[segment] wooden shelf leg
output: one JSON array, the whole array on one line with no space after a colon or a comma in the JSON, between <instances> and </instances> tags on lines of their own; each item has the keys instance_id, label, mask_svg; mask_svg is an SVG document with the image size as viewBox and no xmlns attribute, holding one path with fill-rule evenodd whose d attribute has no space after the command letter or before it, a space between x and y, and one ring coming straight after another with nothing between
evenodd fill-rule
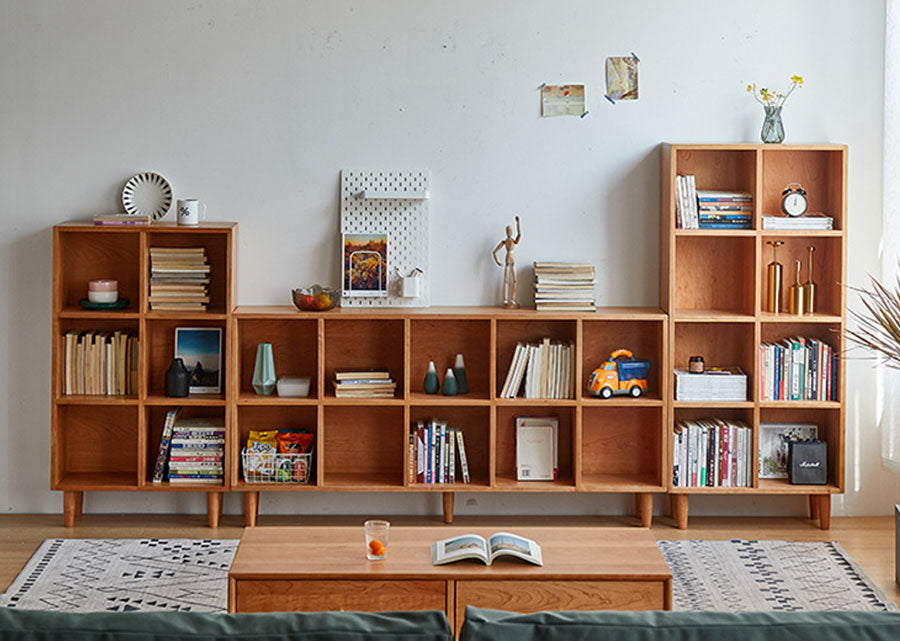
<instances>
[{"instance_id":1,"label":"wooden shelf leg","mask_svg":"<svg viewBox=\"0 0 900 641\"><path fill-rule=\"evenodd\" d=\"M689 496L685 494L670 494L671 513L672 517L675 521L678 529L687 529L688 517Z\"/></svg>"},{"instance_id":2,"label":"wooden shelf leg","mask_svg":"<svg viewBox=\"0 0 900 641\"><path fill-rule=\"evenodd\" d=\"M67 491L63 491L64 506L63 504L64 516L64 523L65 527L73 527L75 523L75 519L81 515L83 507L83 491Z\"/></svg>"},{"instance_id":3,"label":"wooden shelf leg","mask_svg":"<svg viewBox=\"0 0 900 641\"><path fill-rule=\"evenodd\" d=\"M222 501L222 492L207 492L207 506L208 524L210 528L217 528L219 524L219 519Z\"/></svg>"},{"instance_id":4,"label":"wooden shelf leg","mask_svg":"<svg viewBox=\"0 0 900 641\"><path fill-rule=\"evenodd\" d=\"M831 495L829 494L818 495L818 516L820 529L826 530L830 529L831 511Z\"/></svg>"},{"instance_id":5,"label":"wooden shelf leg","mask_svg":"<svg viewBox=\"0 0 900 641\"><path fill-rule=\"evenodd\" d=\"M813 520L819 520L819 502L818 495L809 495L809 500L810 518Z\"/></svg>"},{"instance_id":6,"label":"wooden shelf leg","mask_svg":"<svg viewBox=\"0 0 900 641\"><path fill-rule=\"evenodd\" d=\"M454 516L454 492L443 492L443 519L445 524L452 524Z\"/></svg>"},{"instance_id":7,"label":"wooden shelf leg","mask_svg":"<svg viewBox=\"0 0 900 641\"><path fill-rule=\"evenodd\" d=\"M635 495L636 505L636 513L641 522L641 527L648 528L652 526L653 502L653 495L650 493L638 493Z\"/></svg>"},{"instance_id":8,"label":"wooden shelf leg","mask_svg":"<svg viewBox=\"0 0 900 641\"><path fill-rule=\"evenodd\" d=\"M259 492L244 492L244 504L245 526L248 527L255 527L257 522L259 499Z\"/></svg>"}]
</instances>

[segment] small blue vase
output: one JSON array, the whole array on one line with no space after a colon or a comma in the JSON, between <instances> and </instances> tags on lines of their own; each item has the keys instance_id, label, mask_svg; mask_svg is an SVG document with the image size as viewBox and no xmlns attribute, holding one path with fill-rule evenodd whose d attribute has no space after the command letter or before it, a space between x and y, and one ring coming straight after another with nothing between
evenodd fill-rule
<instances>
[{"instance_id":1,"label":"small blue vase","mask_svg":"<svg viewBox=\"0 0 900 641\"><path fill-rule=\"evenodd\" d=\"M443 395L448 396L455 396L458 392L458 387L456 379L452 369L448 368L445 374L442 390Z\"/></svg>"},{"instance_id":2,"label":"small blue vase","mask_svg":"<svg viewBox=\"0 0 900 641\"><path fill-rule=\"evenodd\" d=\"M252 385L257 394L264 395L271 395L275 389L277 380L276 376L273 349L272 344L268 342L260 342L257 347L256 358L252 380Z\"/></svg>"},{"instance_id":3,"label":"small blue vase","mask_svg":"<svg viewBox=\"0 0 900 641\"><path fill-rule=\"evenodd\" d=\"M463 356L460 352L456 357L455 364L453 370L454 376L455 376L459 395L463 395L468 393L468 388L466 372Z\"/></svg>"},{"instance_id":4,"label":"small blue vase","mask_svg":"<svg viewBox=\"0 0 900 641\"><path fill-rule=\"evenodd\" d=\"M427 371L423 382L424 392L427 394L437 394L440 388L440 384L436 370L435 365L433 361L429 361Z\"/></svg>"}]
</instances>

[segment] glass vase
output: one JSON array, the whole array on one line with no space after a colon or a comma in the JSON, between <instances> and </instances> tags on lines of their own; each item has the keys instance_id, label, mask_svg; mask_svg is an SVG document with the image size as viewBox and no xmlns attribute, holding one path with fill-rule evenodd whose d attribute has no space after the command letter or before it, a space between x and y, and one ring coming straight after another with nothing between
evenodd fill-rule
<instances>
[{"instance_id":1,"label":"glass vase","mask_svg":"<svg viewBox=\"0 0 900 641\"><path fill-rule=\"evenodd\" d=\"M782 107L766 106L764 108L765 116L761 131L761 138L763 143L772 144L782 143L784 139L784 130L781 115Z\"/></svg>"}]
</instances>

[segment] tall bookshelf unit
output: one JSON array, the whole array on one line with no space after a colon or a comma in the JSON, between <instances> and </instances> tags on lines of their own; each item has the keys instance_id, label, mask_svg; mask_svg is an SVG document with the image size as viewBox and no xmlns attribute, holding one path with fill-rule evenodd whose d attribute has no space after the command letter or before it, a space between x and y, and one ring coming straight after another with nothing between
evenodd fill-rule
<instances>
[{"instance_id":1,"label":"tall bookshelf unit","mask_svg":"<svg viewBox=\"0 0 900 641\"><path fill-rule=\"evenodd\" d=\"M844 349L843 330L846 320L845 292L847 249L847 147L843 145L663 144L661 159L661 227L660 288L662 309L668 313L669 335L667 416L667 481L673 515L679 528L686 528L690 494L808 495L811 515L826 530L830 524L830 495L844 492L845 410L845 364L839 360L837 401L761 401L758 351L760 344L795 336L809 336L830 344L840 354ZM680 420L714 416L742 421L753 429L753 487L673 487L672 478L673 426ZM760 423L816 423L819 427L819 437L828 443L828 481L826 485L791 485L787 480L759 478L757 459ZM752 229L742 230L676 229L675 181L677 175L695 175L697 189L742 191L753 194ZM702 354L707 364L740 366L748 375L748 396L745 401L695 403L675 400L672 367L686 368L690 355ZM815 314L772 313L766 308L767 264L773 259L768 240L782 240L778 259L784 266L782 310L787 308L787 287L793 280L792 261L801 259L806 270L806 246L815 246L815 280L818 284L818 308ZM834 218L833 231L780 231L762 229L762 215L780 214L782 190L791 182L800 182L808 193L810 212L824 212Z\"/></svg>"},{"instance_id":2,"label":"tall bookshelf unit","mask_svg":"<svg viewBox=\"0 0 900 641\"><path fill-rule=\"evenodd\" d=\"M560 314L486 307L405 309L340 309L322 313L302 313L291 307L241 307L236 308L232 352L236 355L231 380L231 489L245 493L245 522L255 525L261 492L282 491L441 492L445 522L452 522L455 492L608 492L636 494L636 512L646 527L652 520L652 494L666 491L665 437L666 359L667 351L666 316L657 308L607 308L596 313ZM537 341L546 336L575 344L576 397L572 399L501 399L499 395L517 342ZM313 476L309 484L247 484L242 477L239 452L251 429L304 428L317 434ZM472 482L438 485L409 483L408 436L412 422L440 417L463 430ZM556 415L559 419L559 478L553 481L521 482L515 478L514 418L520 415ZM595 399L584 392L589 373L622 345L653 361L648 393L642 398ZM311 377L309 398L289 398L256 395L251 385L256 347L260 341L272 342L277 374ZM388 368L398 385L394 399L336 399L332 382L335 369ZM457 396L427 395L421 390L428 362L433 360L442 375L457 353L464 354L470 393Z\"/></svg>"},{"instance_id":3,"label":"tall bookshelf unit","mask_svg":"<svg viewBox=\"0 0 900 641\"><path fill-rule=\"evenodd\" d=\"M64 223L53 228L51 431L51 489L64 491L64 523L70 527L82 512L84 491L189 491L206 493L209 526L217 526L223 493L232 483L227 469L221 486L152 484L153 470L166 411L174 406L183 406L182 416L216 416L228 419L231 400L228 390L232 317L235 298L236 223L202 224L194 228L159 222L149 226L108 227L81 223ZM138 391L134 396L64 395L63 336L69 330L113 331L127 328L137 333L140 343L138 358ZM211 268L208 311L186 313L149 310L149 247L204 247ZM164 393L164 376L174 354L174 329L178 327L215 327L223 329L221 395L195 395L182 399L167 398ZM118 311L91 311L80 308L78 300L86 296L89 279L118 279L120 296L130 299L128 308Z\"/></svg>"}]
</instances>

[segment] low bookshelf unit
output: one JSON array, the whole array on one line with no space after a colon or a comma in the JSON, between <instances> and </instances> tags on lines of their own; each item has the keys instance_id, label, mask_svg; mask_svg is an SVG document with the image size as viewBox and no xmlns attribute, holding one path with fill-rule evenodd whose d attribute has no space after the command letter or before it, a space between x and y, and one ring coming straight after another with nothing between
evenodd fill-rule
<instances>
[{"instance_id":1,"label":"low bookshelf unit","mask_svg":"<svg viewBox=\"0 0 900 641\"><path fill-rule=\"evenodd\" d=\"M666 404L669 426L702 419L720 419L750 427L750 473L745 486L723 486L714 479L701 488L673 483L674 432L667 429L667 477L673 516L681 529L687 525L690 494L808 495L811 516L826 530L830 524L830 495L844 492L845 404L843 359L829 362L835 371L830 395L818 394L819 400L773 400L763 384L771 374L764 347L803 337L830 347L836 355L844 353L847 241L847 149L845 145L663 144L661 151L661 244L660 277L661 306L668 314L669 351L667 360L671 368L688 369L691 356L703 356L706 366L739 367L747 376L747 396L741 400L719 401L678 400L672 370ZM827 482L823 485L794 485L758 465L761 426L770 425L816 425L818 438L827 443ZM719 199L720 213L741 211L742 224L680 225L679 176L692 176L697 190ZM810 255L814 263L815 305L813 313L790 313L789 287L795 280L795 263L800 260L804 282L808 277ZM795 183L803 186L809 212L831 217L830 229L815 229L815 217L783 218L782 198ZM773 243L778 243L778 261L783 265L782 290L777 304L769 301L768 263L773 262ZM720 206L731 197L742 204Z\"/></svg>"}]
</instances>

